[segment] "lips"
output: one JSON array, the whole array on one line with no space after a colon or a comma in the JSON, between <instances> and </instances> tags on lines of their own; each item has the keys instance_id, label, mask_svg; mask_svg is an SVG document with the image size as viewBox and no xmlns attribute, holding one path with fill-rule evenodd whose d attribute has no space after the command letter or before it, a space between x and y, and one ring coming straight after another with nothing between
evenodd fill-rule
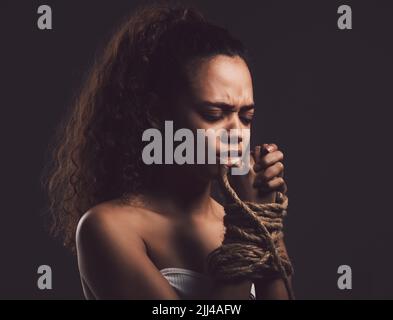
<instances>
[{"instance_id":1,"label":"lips","mask_svg":"<svg viewBox=\"0 0 393 320\"><path fill-rule=\"evenodd\" d=\"M222 149L222 151L225 155L225 153L229 156L231 156L232 153L236 155L235 157L239 156L240 158L242 155L242 150L241 148L237 149L236 148L234 149ZM217 151L216 154L219 158L221 156L221 152L219 151Z\"/></svg>"},{"instance_id":2,"label":"lips","mask_svg":"<svg viewBox=\"0 0 393 320\"><path fill-rule=\"evenodd\" d=\"M242 161L242 157L241 156L233 157L226 157L228 158L217 156L217 160L219 164L222 164L230 167L235 166L239 166L241 161Z\"/></svg>"},{"instance_id":3,"label":"lips","mask_svg":"<svg viewBox=\"0 0 393 320\"><path fill-rule=\"evenodd\" d=\"M239 146L239 148L233 148L229 149L224 146L221 145L220 148L223 154L219 151L216 152L216 155L218 163L228 166L228 167L237 166L239 165L242 159L242 150ZM234 156L231 155L234 154Z\"/></svg>"}]
</instances>

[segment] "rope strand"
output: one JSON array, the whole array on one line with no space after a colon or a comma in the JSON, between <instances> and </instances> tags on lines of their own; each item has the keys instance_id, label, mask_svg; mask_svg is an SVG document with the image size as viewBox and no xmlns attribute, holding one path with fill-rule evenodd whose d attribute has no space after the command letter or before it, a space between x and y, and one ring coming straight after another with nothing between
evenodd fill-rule
<instances>
[{"instance_id":1,"label":"rope strand","mask_svg":"<svg viewBox=\"0 0 393 320\"><path fill-rule=\"evenodd\" d=\"M282 221L287 212L288 202L288 198L283 194L278 192L278 203L263 203L244 202L240 199L229 183L228 178L228 170L224 167L219 182L222 188L233 203L224 206L226 213L224 217L224 224L226 228L223 244L209 254L207 264L208 271L218 279L225 280L236 280L244 278L264 278L277 276L277 272L283 280L290 299L294 299L294 294L290 285L289 276L294 272L290 261L283 249L279 248L278 243L283 237L283 225Z\"/></svg>"}]
</instances>

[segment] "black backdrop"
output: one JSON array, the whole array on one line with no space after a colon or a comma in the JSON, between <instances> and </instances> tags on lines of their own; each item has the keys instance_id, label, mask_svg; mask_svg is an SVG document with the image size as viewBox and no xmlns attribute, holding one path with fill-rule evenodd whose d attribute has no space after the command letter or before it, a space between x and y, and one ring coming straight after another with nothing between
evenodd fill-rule
<instances>
[{"instance_id":1,"label":"black backdrop","mask_svg":"<svg viewBox=\"0 0 393 320\"><path fill-rule=\"evenodd\" d=\"M251 51L257 111L253 135L254 142L276 142L285 153L286 177L289 187L290 208L287 223L287 246L294 263L296 274L294 281L297 299L342 299L393 298L392 218L391 199L391 122L393 62L392 56L393 8L391 1L309 1L192 1L212 20L227 27L245 42ZM0 4L1 22L0 72L1 86L1 169L0 298L48 299L83 298L75 258L45 233L42 213L47 198L40 188L39 179L44 163L45 150L57 124L79 87L97 49L105 43L118 21L142 1L123 0L109 1L44 0L38 1L2 0ZM49 264L53 271L53 290L41 291L36 286L38 265ZM353 290L341 291L337 288L337 267L344 264L351 265L353 273ZM36 25L38 7L41 3L50 5L53 11L53 30L39 30ZM350 4L353 12L353 30L337 29L337 7L342 4Z\"/></svg>"}]
</instances>

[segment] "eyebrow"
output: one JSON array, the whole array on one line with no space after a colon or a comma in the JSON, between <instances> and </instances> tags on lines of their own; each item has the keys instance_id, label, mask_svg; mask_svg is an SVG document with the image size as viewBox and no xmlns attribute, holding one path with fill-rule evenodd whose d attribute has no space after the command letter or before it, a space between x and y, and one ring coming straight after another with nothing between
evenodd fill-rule
<instances>
[{"instance_id":1,"label":"eyebrow","mask_svg":"<svg viewBox=\"0 0 393 320\"><path fill-rule=\"evenodd\" d=\"M199 104L204 107L212 106L220 108L227 111L231 111L237 108L235 107L237 106L232 105L222 102L217 102L203 101ZM246 111L250 110L255 109L255 105L253 102L252 104L246 105L244 105L240 107L241 111Z\"/></svg>"}]
</instances>

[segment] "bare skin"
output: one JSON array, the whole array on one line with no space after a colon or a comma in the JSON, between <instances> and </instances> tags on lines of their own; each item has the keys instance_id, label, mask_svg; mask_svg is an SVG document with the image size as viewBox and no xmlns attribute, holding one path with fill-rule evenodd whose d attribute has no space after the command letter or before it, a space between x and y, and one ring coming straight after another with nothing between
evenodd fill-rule
<instances>
[{"instance_id":1,"label":"bare skin","mask_svg":"<svg viewBox=\"0 0 393 320\"><path fill-rule=\"evenodd\" d=\"M148 194L132 196L128 205L121 204L117 199L97 205L89 210L80 220L77 231L78 262L85 296L89 299L181 299L159 271L167 266L190 269L202 273L206 271L206 259L209 253L221 245L224 235L224 227L223 223L224 207L210 196L212 180L216 178L219 172L218 165L177 166L155 167L156 175ZM254 110L252 82L248 67L240 57L219 56L202 61L192 71L192 94L180 97L174 113L170 115L176 126L193 130L213 128L235 129L250 128ZM276 191L287 191L283 176L283 155L275 144L265 145L253 149L252 160L252 168L248 175L233 177L231 183L241 198L248 201L265 202L275 201ZM202 299L248 299L252 281L244 281L240 283L219 285L206 297L198 297ZM254 282L256 286L257 299L288 299L282 280Z\"/></svg>"}]
</instances>

